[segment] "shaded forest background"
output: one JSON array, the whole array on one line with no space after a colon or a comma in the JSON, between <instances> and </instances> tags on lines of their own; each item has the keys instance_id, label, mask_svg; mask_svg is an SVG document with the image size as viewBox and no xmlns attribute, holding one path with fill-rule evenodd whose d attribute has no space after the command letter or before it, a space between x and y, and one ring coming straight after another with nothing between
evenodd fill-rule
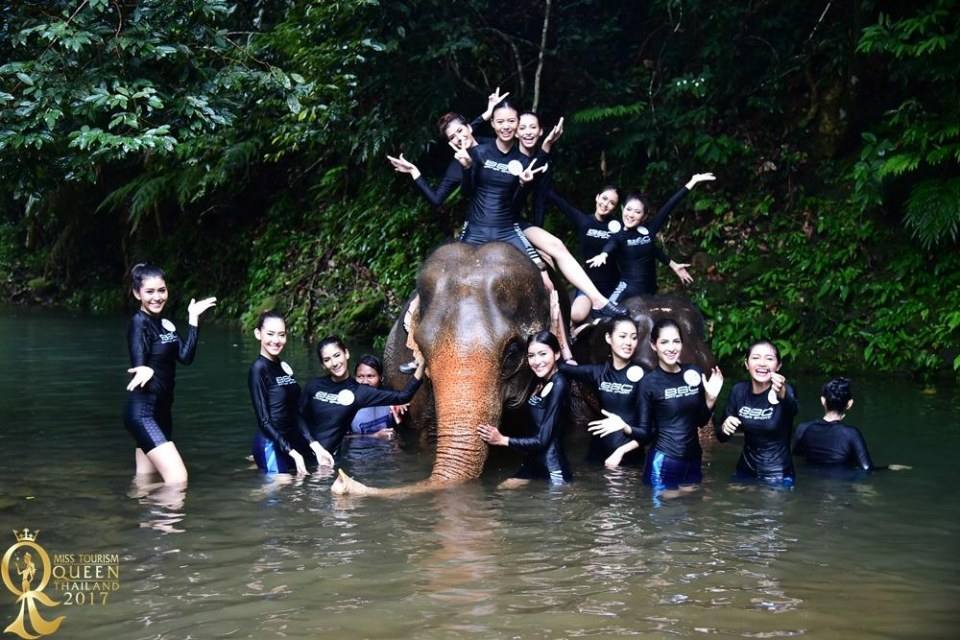
<instances>
[{"instance_id":1,"label":"shaded forest background","mask_svg":"<svg viewBox=\"0 0 960 640\"><path fill-rule=\"evenodd\" d=\"M694 192L661 236L671 256L694 262L696 282L688 291L707 317L716 354L729 360L760 335L776 339L795 368L903 370L921 375L960 368L960 95L957 74L960 11L953 0L778 2L543 0L357 0L228 2L224 0L43 0L0 5L0 295L9 301L111 311L128 305L126 274L132 264L146 259L165 266L175 295L218 295L218 317L243 319L271 305L289 314L297 334L383 335L429 249L451 237L463 220L456 199L438 214L421 200L408 177L393 173L383 156L402 151L429 176L440 176L451 155L432 130L437 116L452 109L476 116L496 85L539 109L548 128L563 114L567 124L554 167L556 189L589 213L597 188L606 183L644 190L660 203L694 172L714 171L719 180ZM551 213L546 228L570 239L565 220ZM677 287L672 275L662 273L661 288Z\"/></svg>"}]
</instances>

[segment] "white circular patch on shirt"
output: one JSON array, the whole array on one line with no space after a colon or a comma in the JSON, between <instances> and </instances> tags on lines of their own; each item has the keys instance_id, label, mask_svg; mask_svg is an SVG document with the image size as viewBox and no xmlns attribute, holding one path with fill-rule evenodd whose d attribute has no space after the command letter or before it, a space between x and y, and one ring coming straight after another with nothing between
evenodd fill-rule
<instances>
[{"instance_id":1,"label":"white circular patch on shirt","mask_svg":"<svg viewBox=\"0 0 960 640\"><path fill-rule=\"evenodd\" d=\"M515 176L519 176L523 171L523 166L521 162L517 160L511 160L507 165L508 172Z\"/></svg>"},{"instance_id":2,"label":"white circular patch on shirt","mask_svg":"<svg viewBox=\"0 0 960 640\"><path fill-rule=\"evenodd\" d=\"M284 373L288 375L293 375L293 370L291 366L287 363L285 361L281 361L280 366Z\"/></svg>"},{"instance_id":3,"label":"white circular patch on shirt","mask_svg":"<svg viewBox=\"0 0 960 640\"><path fill-rule=\"evenodd\" d=\"M626 376L629 381L633 382L637 382L641 380L644 374L643 370L640 366L633 365L628 368L626 372Z\"/></svg>"},{"instance_id":4,"label":"white circular patch on shirt","mask_svg":"<svg viewBox=\"0 0 960 640\"><path fill-rule=\"evenodd\" d=\"M173 322L165 318L161 320L161 325L166 331L171 332L176 332L176 326Z\"/></svg>"},{"instance_id":5,"label":"white circular patch on shirt","mask_svg":"<svg viewBox=\"0 0 960 640\"><path fill-rule=\"evenodd\" d=\"M622 228L622 224L617 220L612 220L608 223L607 227L609 231L615 233L619 232Z\"/></svg>"},{"instance_id":6,"label":"white circular patch on shirt","mask_svg":"<svg viewBox=\"0 0 960 640\"><path fill-rule=\"evenodd\" d=\"M552 391L553 385L553 381L546 383L543 387L540 393L540 397L546 397Z\"/></svg>"},{"instance_id":7,"label":"white circular patch on shirt","mask_svg":"<svg viewBox=\"0 0 960 640\"><path fill-rule=\"evenodd\" d=\"M700 374L696 371L692 369L689 369L684 372L683 377L684 381L688 386L693 387L699 386L701 382L701 378Z\"/></svg>"},{"instance_id":8,"label":"white circular patch on shirt","mask_svg":"<svg viewBox=\"0 0 960 640\"><path fill-rule=\"evenodd\" d=\"M641 235L649 235L649 231L645 226L641 225L636 228L638 233Z\"/></svg>"},{"instance_id":9,"label":"white circular patch on shirt","mask_svg":"<svg viewBox=\"0 0 960 640\"><path fill-rule=\"evenodd\" d=\"M767 396L768 402L772 405L777 405L780 403L780 399L778 395L772 387L768 392Z\"/></svg>"},{"instance_id":10,"label":"white circular patch on shirt","mask_svg":"<svg viewBox=\"0 0 960 640\"><path fill-rule=\"evenodd\" d=\"M353 392L348 389L344 389L339 392L337 396L338 402L341 405L348 406L353 404L355 400L355 396Z\"/></svg>"}]
</instances>

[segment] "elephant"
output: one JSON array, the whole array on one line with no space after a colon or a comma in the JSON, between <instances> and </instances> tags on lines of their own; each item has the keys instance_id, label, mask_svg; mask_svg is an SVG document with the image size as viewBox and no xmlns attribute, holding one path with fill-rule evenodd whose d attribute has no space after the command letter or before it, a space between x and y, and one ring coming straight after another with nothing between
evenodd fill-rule
<instances>
[{"instance_id":1,"label":"elephant","mask_svg":"<svg viewBox=\"0 0 960 640\"><path fill-rule=\"evenodd\" d=\"M525 363L525 337L550 326L550 301L537 268L511 245L495 242L479 246L456 243L440 246L423 264L418 277L419 311L410 329L424 356L429 378L411 402L410 418L417 428L436 431L436 459L429 479L411 486L383 489L368 487L341 472L332 489L336 493L365 495L420 492L480 477L489 449L477 434L477 424L500 424L504 413L522 406L532 375ZM649 369L657 364L647 338L654 319L671 316L683 327L686 338L682 359L707 369L713 365L713 357L705 343L702 317L691 303L675 295L628 299L625 304L640 327L640 345L635 360ZM383 356L389 386L405 385L406 379L397 366L412 359L400 315L388 337ZM581 363L602 362L608 353L601 324L581 331L574 348L575 357ZM585 427L585 420L596 415L589 410L588 395L581 387L571 399L575 421Z\"/></svg>"}]
</instances>

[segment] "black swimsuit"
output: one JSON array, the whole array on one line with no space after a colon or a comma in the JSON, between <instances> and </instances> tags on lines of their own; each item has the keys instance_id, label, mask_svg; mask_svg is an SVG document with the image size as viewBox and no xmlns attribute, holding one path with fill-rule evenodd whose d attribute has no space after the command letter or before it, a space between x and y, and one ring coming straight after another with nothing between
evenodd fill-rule
<instances>
[{"instance_id":1,"label":"black swimsuit","mask_svg":"<svg viewBox=\"0 0 960 640\"><path fill-rule=\"evenodd\" d=\"M144 387L138 387L128 393L124 416L125 427L135 440L138 447L145 453L172 439L172 419L171 410L174 398L175 375L176 363L191 364L195 354L198 334L197 327L188 324L186 339L181 339L174 324L168 320L152 316L141 310L132 317L129 325L127 338L131 367L146 366L154 369L154 374Z\"/></svg>"}]
</instances>

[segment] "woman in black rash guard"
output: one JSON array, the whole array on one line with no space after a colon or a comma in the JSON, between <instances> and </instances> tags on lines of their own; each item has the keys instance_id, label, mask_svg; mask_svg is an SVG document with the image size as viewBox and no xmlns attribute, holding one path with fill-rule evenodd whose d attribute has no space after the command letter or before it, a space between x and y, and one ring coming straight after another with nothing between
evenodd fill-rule
<instances>
[{"instance_id":1,"label":"woman in black rash guard","mask_svg":"<svg viewBox=\"0 0 960 640\"><path fill-rule=\"evenodd\" d=\"M260 345L259 358L249 367L248 386L258 426L252 445L254 460L260 470L272 474L307 474L305 458L315 457L319 467L332 467L334 462L332 457L311 435L300 421L297 410L300 396L300 387L289 364L279 359L287 340L285 320L278 312L266 311L258 318L254 334Z\"/></svg>"},{"instance_id":2,"label":"woman in black rash guard","mask_svg":"<svg viewBox=\"0 0 960 640\"><path fill-rule=\"evenodd\" d=\"M641 407L636 425L629 425L615 415L594 423L589 428L590 432L602 436L620 429L640 442L653 441L647 457L643 480L658 492L675 489L688 490L702 481L701 462L702 452L699 442L699 428L708 422L723 384L723 377L719 368L714 367L709 378L695 365L682 365L679 360L683 344L679 325L671 318L663 318L655 322L651 330L651 346L658 358L658 365L640 381L640 399Z\"/></svg>"},{"instance_id":3,"label":"woman in black rash guard","mask_svg":"<svg viewBox=\"0 0 960 640\"><path fill-rule=\"evenodd\" d=\"M858 428L843 423L846 414L854 404L849 381L846 377L837 377L823 385L820 400L825 413L822 419L801 423L795 432L793 442L793 452L804 457L808 464L827 467L846 468L856 468L863 471L884 470L910 470L909 466L897 464L875 467L868 451L866 443Z\"/></svg>"},{"instance_id":4,"label":"woman in black rash guard","mask_svg":"<svg viewBox=\"0 0 960 640\"><path fill-rule=\"evenodd\" d=\"M198 301L191 299L188 309L188 324L186 334L183 338L169 319L160 317L169 298L163 271L155 266L142 263L134 266L131 273L133 295L140 303L140 308L130 321L127 337L131 368L127 372L134 374L127 387L128 394L124 415L124 425L138 445L135 454L137 477L159 472L166 485L181 485L187 483L187 470L172 438L172 420L171 411L174 398L175 371L177 362L191 364L197 347L199 315L216 304L216 298L211 297Z\"/></svg>"},{"instance_id":5,"label":"woman in black rash guard","mask_svg":"<svg viewBox=\"0 0 960 640\"><path fill-rule=\"evenodd\" d=\"M511 478L501 483L498 487L507 489L524 486L532 479L545 479L552 485L561 485L570 482L573 476L562 445L563 428L567 419L569 383L558 368L561 352L558 338L548 331L542 331L530 336L527 341L527 363L536 377L526 405L530 421L534 430L532 435L525 437L506 437L493 425L479 425L478 431L481 438L490 445L511 447L526 452L527 456L518 472Z\"/></svg>"},{"instance_id":6,"label":"woman in black rash guard","mask_svg":"<svg viewBox=\"0 0 960 640\"><path fill-rule=\"evenodd\" d=\"M793 421L798 411L797 397L793 388L779 372L781 364L779 349L770 341L759 341L748 349L745 365L751 380L737 383L733 388L728 399L723 422L717 425L715 431L719 441L726 442L740 429L744 434L744 446L736 467L735 480L757 480L790 488L796 480L790 450L790 441Z\"/></svg>"},{"instance_id":7,"label":"woman in black rash guard","mask_svg":"<svg viewBox=\"0 0 960 640\"><path fill-rule=\"evenodd\" d=\"M536 161L542 168L551 145L563 130L552 132L532 161L516 143L516 134L520 119L518 110L508 103L502 102L494 108L491 124L497 137L480 143L474 138L472 128L460 114L445 114L437 126L456 152L455 157L466 166L460 174L464 193L469 197L467 221L459 240L471 244L501 241L513 245L543 269L544 265L536 248L550 256L567 279L590 299L592 310L611 317L626 315L623 309L609 303L609 299L598 291L587 274L558 238L538 226L530 225L519 217L526 192L520 189L522 180L532 181L540 169L530 166ZM428 201L437 206L458 186L456 168L451 165L444 179L435 191L423 179L417 167L402 157L387 157L396 171L411 175ZM411 304L414 315L418 305ZM537 117L528 113L525 118Z\"/></svg>"},{"instance_id":8,"label":"woman in black rash guard","mask_svg":"<svg viewBox=\"0 0 960 640\"><path fill-rule=\"evenodd\" d=\"M584 258L583 265L591 280L602 294L608 296L612 295L621 280L620 272L615 261L608 261L593 269L586 259L602 252L605 245L623 226L621 222L612 218L611 214L618 204L620 195L616 187L608 185L601 188L595 198L594 214L589 215L573 206L551 188L546 190L545 197L547 201L555 205L575 227L580 246L580 253ZM654 242L654 255L657 260L670 267L683 283L688 284L694 280L687 271L688 264L682 264L674 261ZM579 290L571 308L571 319L575 324L586 320L590 310L589 301Z\"/></svg>"},{"instance_id":9,"label":"woman in black rash guard","mask_svg":"<svg viewBox=\"0 0 960 640\"><path fill-rule=\"evenodd\" d=\"M317 354L328 375L312 379L305 386L299 402L300 415L311 435L327 450L336 455L345 436L350 430L352 421L358 411L364 407L398 405L407 404L421 385L424 367L424 362L419 352L415 353L416 365L413 377L404 389L400 391L372 387L358 382L350 376L349 363L349 352L340 338L330 335L317 345Z\"/></svg>"},{"instance_id":10,"label":"woman in black rash guard","mask_svg":"<svg viewBox=\"0 0 960 640\"><path fill-rule=\"evenodd\" d=\"M611 360L605 364L591 365L575 365L561 364L560 369L568 378L582 382L594 389L598 396L603 413L608 417L615 415L628 425L637 425L640 408L639 384L645 373L641 366L630 363L638 343L638 333L636 324L631 318L620 318L612 321L605 334L605 340L610 346ZM592 435L588 460L603 464L610 469L623 464L642 464L642 447L638 441L629 437L620 429L605 436Z\"/></svg>"},{"instance_id":11,"label":"woman in black rash guard","mask_svg":"<svg viewBox=\"0 0 960 640\"><path fill-rule=\"evenodd\" d=\"M608 240L600 253L586 261L592 269L605 264L609 256L614 256L622 278L609 298L617 303L632 296L656 294L656 287L654 258L655 236L664 225L675 206L700 182L716 180L712 173L694 174L688 182L665 203L650 222L645 224L649 208L644 196L637 194L629 194L624 202L622 211L623 229Z\"/></svg>"}]
</instances>

